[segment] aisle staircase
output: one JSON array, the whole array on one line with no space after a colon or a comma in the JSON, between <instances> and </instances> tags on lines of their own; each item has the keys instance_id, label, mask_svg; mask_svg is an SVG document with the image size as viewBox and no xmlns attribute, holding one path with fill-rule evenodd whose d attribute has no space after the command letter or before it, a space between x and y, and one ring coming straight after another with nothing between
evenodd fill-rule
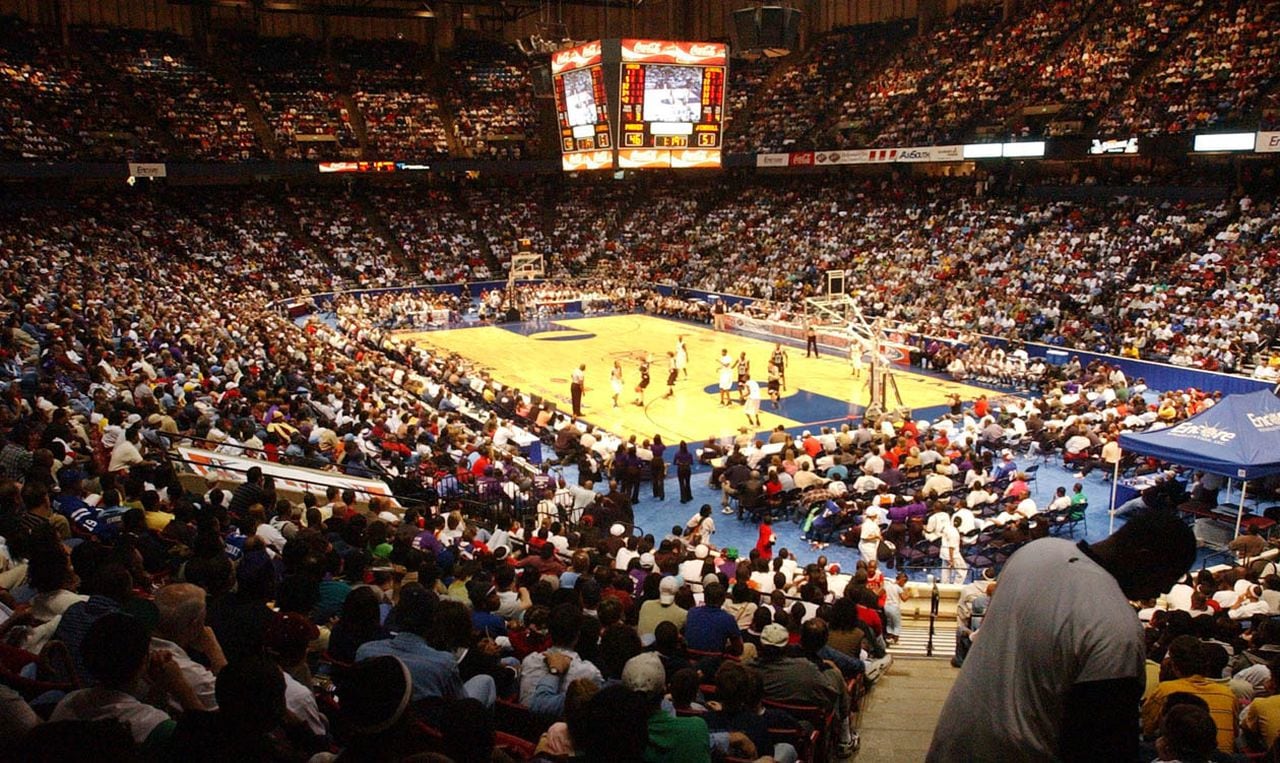
<instances>
[{"instance_id":1,"label":"aisle staircase","mask_svg":"<svg viewBox=\"0 0 1280 763\"><path fill-rule=\"evenodd\" d=\"M933 658L949 661L955 654L955 617L943 617L936 622L931 653L929 649L929 631L927 618L919 621L904 621L899 642L889 647L888 652L897 660L901 658Z\"/></svg>"},{"instance_id":2,"label":"aisle staircase","mask_svg":"<svg viewBox=\"0 0 1280 763\"><path fill-rule=\"evenodd\" d=\"M949 665L949 658L914 659L895 656L894 662L878 680L863 700L857 719L857 729L860 739L860 750L852 759L858 763L904 763L924 760L944 703L959 671Z\"/></svg>"}]
</instances>

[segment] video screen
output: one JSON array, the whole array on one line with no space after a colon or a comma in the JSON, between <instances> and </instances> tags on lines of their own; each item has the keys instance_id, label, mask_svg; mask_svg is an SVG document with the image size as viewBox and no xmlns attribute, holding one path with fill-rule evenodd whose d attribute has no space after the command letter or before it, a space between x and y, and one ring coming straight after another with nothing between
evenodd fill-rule
<instances>
[{"instance_id":1,"label":"video screen","mask_svg":"<svg viewBox=\"0 0 1280 763\"><path fill-rule=\"evenodd\" d=\"M643 120L647 122L691 123L700 121L702 113L702 94L703 68L697 67L666 65L648 65L645 70L643 112Z\"/></svg>"},{"instance_id":2,"label":"video screen","mask_svg":"<svg viewBox=\"0 0 1280 763\"><path fill-rule=\"evenodd\" d=\"M588 68L570 71L562 75L564 88L566 112L570 127L595 124L597 120L597 106L594 95L592 70Z\"/></svg>"}]
</instances>

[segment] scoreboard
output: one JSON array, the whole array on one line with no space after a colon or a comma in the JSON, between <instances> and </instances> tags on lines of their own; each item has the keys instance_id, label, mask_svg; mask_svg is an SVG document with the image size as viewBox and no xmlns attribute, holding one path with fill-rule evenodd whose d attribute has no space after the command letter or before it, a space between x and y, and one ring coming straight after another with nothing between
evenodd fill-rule
<instances>
[{"instance_id":1,"label":"scoreboard","mask_svg":"<svg viewBox=\"0 0 1280 763\"><path fill-rule=\"evenodd\" d=\"M563 166L565 170L620 168L721 167L728 52L725 44L631 39L615 39L591 42L553 54L551 65Z\"/></svg>"},{"instance_id":2,"label":"scoreboard","mask_svg":"<svg viewBox=\"0 0 1280 763\"><path fill-rule=\"evenodd\" d=\"M672 166L720 166L727 71L727 48L724 44L624 39L620 41L621 60L619 94L619 167Z\"/></svg>"},{"instance_id":3,"label":"scoreboard","mask_svg":"<svg viewBox=\"0 0 1280 763\"><path fill-rule=\"evenodd\" d=\"M603 66L602 45L599 40L573 48L556 52L552 57L552 75L563 166L565 170L592 169L606 169L612 167L611 149L613 145L608 116L608 101Z\"/></svg>"}]
</instances>

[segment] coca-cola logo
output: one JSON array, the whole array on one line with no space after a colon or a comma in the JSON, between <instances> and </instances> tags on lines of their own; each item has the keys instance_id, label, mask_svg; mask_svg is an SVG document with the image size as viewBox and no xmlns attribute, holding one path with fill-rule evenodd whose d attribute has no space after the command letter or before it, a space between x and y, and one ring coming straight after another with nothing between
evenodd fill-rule
<instances>
[{"instance_id":1,"label":"coca-cola logo","mask_svg":"<svg viewBox=\"0 0 1280 763\"><path fill-rule=\"evenodd\" d=\"M588 64L594 59L603 55L600 42L592 42L579 47L557 52L552 56L553 67L560 69L571 67L578 67Z\"/></svg>"},{"instance_id":2,"label":"coca-cola logo","mask_svg":"<svg viewBox=\"0 0 1280 763\"><path fill-rule=\"evenodd\" d=\"M633 47L633 51L638 54L647 55L655 55L662 52L662 44L658 42L646 41L636 41Z\"/></svg>"},{"instance_id":3,"label":"coca-cola logo","mask_svg":"<svg viewBox=\"0 0 1280 763\"><path fill-rule=\"evenodd\" d=\"M711 44L692 44L689 49L691 55L703 57L710 57L722 55L722 50L719 45Z\"/></svg>"}]
</instances>

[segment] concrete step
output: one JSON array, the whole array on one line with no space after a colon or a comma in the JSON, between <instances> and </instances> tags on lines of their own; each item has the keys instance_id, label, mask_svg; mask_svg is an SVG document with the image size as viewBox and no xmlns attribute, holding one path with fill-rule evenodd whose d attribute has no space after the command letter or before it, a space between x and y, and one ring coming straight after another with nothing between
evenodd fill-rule
<instances>
[{"instance_id":1,"label":"concrete step","mask_svg":"<svg viewBox=\"0 0 1280 763\"><path fill-rule=\"evenodd\" d=\"M859 752L851 759L861 763L913 763L924 759L944 703L959 671L949 665L949 656L924 659L906 657L891 649L895 657L893 665L880 677L864 700L861 711L857 717L857 727L861 742ZM951 630L942 639L951 649L954 645L954 636ZM906 642L909 630L904 627L902 647ZM940 643L939 634L935 632L935 647Z\"/></svg>"}]
</instances>

